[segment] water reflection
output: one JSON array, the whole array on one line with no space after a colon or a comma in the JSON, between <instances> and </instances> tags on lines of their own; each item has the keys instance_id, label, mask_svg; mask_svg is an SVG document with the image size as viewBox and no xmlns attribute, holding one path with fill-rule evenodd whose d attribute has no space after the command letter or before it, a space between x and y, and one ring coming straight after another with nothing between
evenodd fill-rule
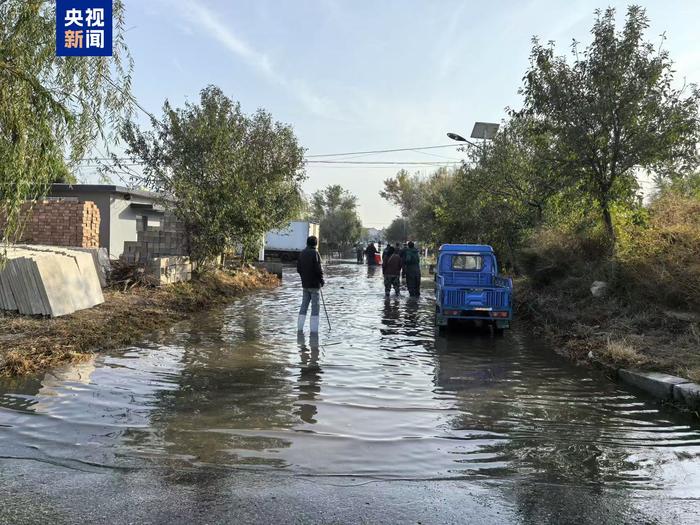
<instances>
[{"instance_id":1,"label":"water reflection","mask_svg":"<svg viewBox=\"0 0 700 525\"><path fill-rule=\"evenodd\" d=\"M298 398L296 414L306 423L313 424L318 421L314 418L318 411L316 402L321 391L321 379L323 371L319 365L319 338L318 334L311 334L308 338L308 346L307 343L307 337L303 333L299 333L297 339L299 346L300 365L299 366L300 370L297 382Z\"/></svg>"},{"instance_id":2,"label":"water reflection","mask_svg":"<svg viewBox=\"0 0 700 525\"><path fill-rule=\"evenodd\" d=\"M521 487L512 494L529 518L544 514L526 511L538 501L554 513L564 493L524 490L525 486L613 487L628 491L658 489L669 495L700 495L700 430L696 422L652 404L588 370L575 367L517 329L501 338L471 331L438 336L433 327L434 305L427 292L419 299L384 297L381 273L376 267L344 265L329 268L329 285L324 291L333 330L323 326L319 337L298 336L294 321L299 301L299 284L295 273L286 274L284 287L246 297L231 308L199 315L155 341L35 378L0 382L0 448L23 455L86 460L115 465L221 466L279 468L301 473L425 479L450 477L507 480Z\"/></svg>"}]
</instances>

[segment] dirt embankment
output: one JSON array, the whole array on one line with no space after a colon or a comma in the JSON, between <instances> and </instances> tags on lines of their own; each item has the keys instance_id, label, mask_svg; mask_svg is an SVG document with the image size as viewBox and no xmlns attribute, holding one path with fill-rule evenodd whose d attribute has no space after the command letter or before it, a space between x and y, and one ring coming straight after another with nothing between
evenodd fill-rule
<instances>
[{"instance_id":1,"label":"dirt embankment","mask_svg":"<svg viewBox=\"0 0 700 525\"><path fill-rule=\"evenodd\" d=\"M586 361L597 360L620 367L666 372L700 383L700 316L697 312L677 310L649 302L630 302L611 295L595 298L589 290L591 279L581 279L580 286L575 286L571 279L544 287L536 286L526 278L516 280L515 293L517 315L521 319L525 319L560 352L576 360Z\"/></svg>"},{"instance_id":2,"label":"dirt embankment","mask_svg":"<svg viewBox=\"0 0 700 525\"><path fill-rule=\"evenodd\" d=\"M278 278L266 272L251 269L232 272L211 272L195 278L187 283L181 283L159 288L137 287L125 292L105 289L105 302L97 307L54 319L34 318L0 314L0 376L13 376L29 374L66 362L85 360L92 352L120 347L136 342L148 334L185 318L193 312L221 305L246 292L258 289L273 288L279 284Z\"/></svg>"},{"instance_id":3,"label":"dirt embankment","mask_svg":"<svg viewBox=\"0 0 700 525\"><path fill-rule=\"evenodd\" d=\"M700 383L700 198L668 193L655 200L651 206L634 212L620 212L616 217L617 244L614 257L600 228L560 227L543 228L533 234L529 243L519 256L525 277L517 281L515 294L520 317L526 318L564 353L576 359L595 359L615 365L670 373ZM591 288L594 281L605 282L604 289L594 297Z\"/></svg>"}]
</instances>

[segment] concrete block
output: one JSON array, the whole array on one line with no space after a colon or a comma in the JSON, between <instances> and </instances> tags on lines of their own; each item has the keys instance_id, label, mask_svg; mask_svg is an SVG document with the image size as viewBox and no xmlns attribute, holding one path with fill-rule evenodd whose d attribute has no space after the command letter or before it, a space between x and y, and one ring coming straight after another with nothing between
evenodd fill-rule
<instances>
[{"instance_id":1,"label":"concrete block","mask_svg":"<svg viewBox=\"0 0 700 525\"><path fill-rule=\"evenodd\" d=\"M676 401L681 402L688 406L690 408L696 410L700 410L700 384L688 382L689 383L676 384L673 388L673 397Z\"/></svg>"},{"instance_id":2,"label":"concrete block","mask_svg":"<svg viewBox=\"0 0 700 525\"><path fill-rule=\"evenodd\" d=\"M617 371L619 379L646 392L659 399L669 400L674 397L674 386L689 382L685 379L664 373L639 371L633 370L621 369Z\"/></svg>"}]
</instances>

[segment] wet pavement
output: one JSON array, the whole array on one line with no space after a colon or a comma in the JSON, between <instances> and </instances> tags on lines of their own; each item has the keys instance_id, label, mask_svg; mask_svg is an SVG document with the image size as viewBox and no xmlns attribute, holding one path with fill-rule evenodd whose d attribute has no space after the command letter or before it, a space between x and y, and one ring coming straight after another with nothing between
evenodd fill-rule
<instances>
[{"instance_id":1,"label":"wet pavement","mask_svg":"<svg viewBox=\"0 0 700 525\"><path fill-rule=\"evenodd\" d=\"M280 288L250 295L224 310L200 314L143 344L36 377L0 381L0 523L192 523L700 523L700 424L586 368L575 367L518 326L501 337L466 329L439 336L433 326L432 283L426 280L422 299L384 298L380 272L353 264L330 265L325 298L332 325L323 324L319 339L297 336L294 324L300 296L298 277L289 269Z\"/></svg>"}]
</instances>

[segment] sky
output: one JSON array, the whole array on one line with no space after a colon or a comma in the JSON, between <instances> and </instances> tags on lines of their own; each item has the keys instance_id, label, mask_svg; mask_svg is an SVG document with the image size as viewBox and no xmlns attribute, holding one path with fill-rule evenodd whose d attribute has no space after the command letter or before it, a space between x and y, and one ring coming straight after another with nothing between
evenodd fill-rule
<instances>
[{"instance_id":1,"label":"sky","mask_svg":"<svg viewBox=\"0 0 700 525\"><path fill-rule=\"evenodd\" d=\"M247 114L264 107L275 119L292 125L308 155L452 144L445 134L452 131L468 137L475 121L498 122L505 118L508 107L519 108L521 99L518 90L527 67L532 37L555 41L559 52L566 54L573 39L587 44L596 8L617 7L620 23L628 3L566 0L495 1L439 0L126 0L126 40L134 60L133 93L141 106L158 115L166 98L175 106L197 101L200 90L211 83L220 87L228 96L239 101ZM359 212L365 227L388 226L399 210L378 196L384 181L402 167L428 175L435 165L399 164L356 166L308 163L304 191L310 193L329 184L340 184L359 198ZM667 34L663 44L675 62L679 81L700 83L700 48L697 37L700 1L641 1L652 22L647 34L651 42L661 42L661 33ZM436 163L460 161L465 155L455 144L447 148L357 156L351 160L405 163Z\"/></svg>"}]
</instances>

